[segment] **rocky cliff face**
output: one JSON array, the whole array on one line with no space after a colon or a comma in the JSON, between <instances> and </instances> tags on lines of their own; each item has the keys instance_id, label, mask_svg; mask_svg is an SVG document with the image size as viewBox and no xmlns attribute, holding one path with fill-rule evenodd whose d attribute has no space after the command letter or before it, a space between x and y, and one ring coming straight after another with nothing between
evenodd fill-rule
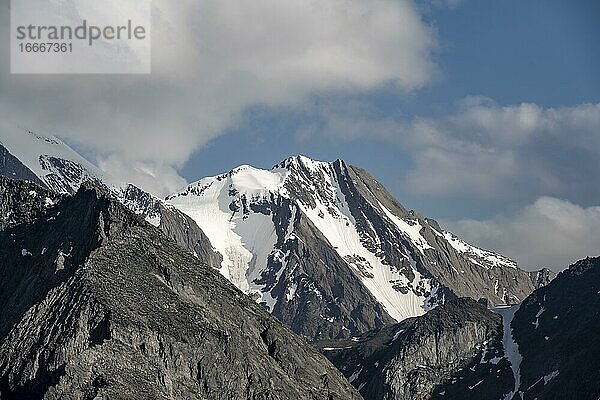
<instances>
[{"instance_id":1,"label":"rocky cliff face","mask_svg":"<svg viewBox=\"0 0 600 400\"><path fill-rule=\"evenodd\" d=\"M546 268L542 268L541 270L536 271L532 271L528 273L530 277L535 288L538 289L547 285L558 275L556 273Z\"/></svg>"},{"instance_id":2,"label":"rocky cliff face","mask_svg":"<svg viewBox=\"0 0 600 400\"><path fill-rule=\"evenodd\" d=\"M423 316L407 320L366 334L354 340L331 342L319 342L318 347L344 374L366 399L378 400L427 399L499 399L511 389L512 377L508 362L502 358L503 344L502 318L471 299L457 299L448 302Z\"/></svg>"},{"instance_id":3,"label":"rocky cliff face","mask_svg":"<svg viewBox=\"0 0 600 400\"><path fill-rule=\"evenodd\" d=\"M512 322L515 338L518 343L522 360L520 367L520 380L519 395L515 395L514 399L584 399L597 400L600 395L600 258L589 258L578 262L559 274L555 279L546 286L537 290L522 303Z\"/></svg>"},{"instance_id":4,"label":"rocky cliff face","mask_svg":"<svg viewBox=\"0 0 600 400\"><path fill-rule=\"evenodd\" d=\"M67 197L48 207L32 202L26 204L21 217L0 230L0 276L3 282L0 288L0 398L5 399L139 399L161 398L174 399L357 399L361 398L328 361L215 272L123 206L93 187L82 187L74 197ZM2 180L2 193L15 197L30 189L29 184Z\"/></svg>"}]
</instances>

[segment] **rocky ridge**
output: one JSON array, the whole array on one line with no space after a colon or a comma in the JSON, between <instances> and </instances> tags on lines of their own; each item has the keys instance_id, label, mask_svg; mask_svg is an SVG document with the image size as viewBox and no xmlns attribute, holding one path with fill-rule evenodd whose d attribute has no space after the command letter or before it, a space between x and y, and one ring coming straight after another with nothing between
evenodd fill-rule
<instances>
[{"instance_id":1,"label":"rocky ridge","mask_svg":"<svg viewBox=\"0 0 600 400\"><path fill-rule=\"evenodd\" d=\"M163 234L96 187L84 185L73 197L66 197L48 208L31 202L23 218L0 230L0 275L4 283L0 289L0 395L2 399L111 399L190 398L223 399L354 399L361 398L327 360L208 266L181 248ZM0 179L3 198L16 198L32 184Z\"/></svg>"},{"instance_id":2,"label":"rocky ridge","mask_svg":"<svg viewBox=\"0 0 600 400\"><path fill-rule=\"evenodd\" d=\"M502 356L502 343L503 333L501 317L470 298L454 299L420 317L408 319L400 323L375 330L353 340L319 342L318 347L344 374L366 399L406 400L415 399L499 399L510 390L513 380L509 364Z\"/></svg>"}]
</instances>

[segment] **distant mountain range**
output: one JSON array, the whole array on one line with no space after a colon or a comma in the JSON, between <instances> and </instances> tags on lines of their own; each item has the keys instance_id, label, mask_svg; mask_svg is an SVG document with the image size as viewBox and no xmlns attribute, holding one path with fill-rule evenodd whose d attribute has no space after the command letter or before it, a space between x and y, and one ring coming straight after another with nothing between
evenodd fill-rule
<instances>
[{"instance_id":1,"label":"distant mountain range","mask_svg":"<svg viewBox=\"0 0 600 400\"><path fill-rule=\"evenodd\" d=\"M101 171L58 139L24 131L19 143L3 140L1 150L5 161L0 166L0 174L15 178L30 179L52 191L60 193L74 193L83 181L92 181L108 189L124 204L215 268L241 290L248 294L296 332L311 339L351 337L373 328L422 314L449 299L459 297L486 298L493 305L518 303L534 290L534 279L506 257L470 245L440 227L436 222L402 206L365 170L347 164L343 161L320 162L301 156L289 158L270 170L241 166L221 175L203 179L162 200Z\"/></svg>"},{"instance_id":2,"label":"distant mountain range","mask_svg":"<svg viewBox=\"0 0 600 400\"><path fill-rule=\"evenodd\" d=\"M599 362L592 362L587 354L562 351L572 337L599 339L592 322L599 309L592 298L590 311L581 306L599 282L595 260L582 261L590 278L580 285L563 283L584 273L564 272L556 280L550 270L526 272L513 261L497 253L472 246L415 211L404 208L369 172L341 161L319 162L302 156L290 157L268 171L244 165L219 176L204 178L162 199L104 172L56 138L28 131L18 135L0 135L0 177L0 239L0 268L5 285L0 292L0 398L65 398L67 393L78 393L71 398L347 399L478 398L593 398ZM570 329L546 320L550 306L570 317ZM347 381L304 340L310 340L346 376ZM579 361L588 360L580 378L573 378ZM561 380L568 378L587 388L579 390ZM549 294L558 303L551 305L541 293Z\"/></svg>"}]
</instances>

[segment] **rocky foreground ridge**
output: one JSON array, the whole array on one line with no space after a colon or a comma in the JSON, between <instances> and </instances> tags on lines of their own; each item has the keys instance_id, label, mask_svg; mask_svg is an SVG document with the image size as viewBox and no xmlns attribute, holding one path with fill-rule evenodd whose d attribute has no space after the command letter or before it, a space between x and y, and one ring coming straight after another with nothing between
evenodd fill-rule
<instances>
[{"instance_id":1,"label":"rocky foreground ridge","mask_svg":"<svg viewBox=\"0 0 600 400\"><path fill-rule=\"evenodd\" d=\"M452 300L420 317L408 319L400 323L369 332L353 340L317 342L317 347L340 369L366 400L443 399L556 400L560 399L598 400L600 393L600 257L581 260L562 272L550 284L535 291L519 305L491 310L471 299Z\"/></svg>"},{"instance_id":2,"label":"rocky foreground ridge","mask_svg":"<svg viewBox=\"0 0 600 400\"><path fill-rule=\"evenodd\" d=\"M319 399L360 399L355 390L327 360L208 266L98 188L85 185L73 196L53 200L49 193L34 184L0 178L1 221L10 220L0 231L0 371L0 399ZM16 207L21 208L18 220L10 211Z\"/></svg>"}]
</instances>

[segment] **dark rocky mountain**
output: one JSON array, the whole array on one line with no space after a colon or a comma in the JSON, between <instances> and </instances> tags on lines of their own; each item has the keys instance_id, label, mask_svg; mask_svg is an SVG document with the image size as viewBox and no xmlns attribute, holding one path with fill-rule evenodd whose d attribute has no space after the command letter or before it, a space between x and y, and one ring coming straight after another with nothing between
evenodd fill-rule
<instances>
[{"instance_id":1,"label":"dark rocky mountain","mask_svg":"<svg viewBox=\"0 0 600 400\"><path fill-rule=\"evenodd\" d=\"M503 358L503 332L502 317L471 299L462 298L449 301L424 315L373 331L353 340L320 342L316 345L344 374L366 399L406 400L417 399L500 399L512 389L513 379L509 362Z\"/></svg>"},{"instance_id":2,"label":"dark rocky mountain","mask_svg":"<svg viewBox=\"0 0 600 400\"><path fill-rule=\"evenodd\" d=\"M85 185L74 195L55 199L51 205L43 197L51 194L32 184L0 178L2 209L1 221L11 220L0 231L0 371L0 399L182 399L360 399L359 395L327 360L208 266L98 188ZM10 214L16 205L20 206L19 214Z\"/></svg>"},{"instance_id":3,"label":"dark rocky mountain","mask_svg":"<svg viewBox=\"0 0 600 400\"><path fill-rule=\"evenodd\" d=\"M298 333L313 339L350 337L395 321L422 314L449 299L460 297L486 298L495 305L517 303L534 290L530 277L512 261L500 255L471 246L450 233L442 230L436 222L404 208L366 171L342 162L318 162L299 156L288 159L268 171L244 165L220 176L203 179L168 197L166 201L194 219L223 258L220 271L239 288L253 297Z\"/></svg>"},{"instance_id":4,"label":"dark rocky mountain","mask_svg":"<svg viewBox=\"0 0 600 400\"><path fill-rule=\"evenodd\" d=\"M371 331L354 340L330 341L317 342L317 346L344 374L365 398L376 400L423 399L488 399L521 400L567 399L598 400L600 394L600 258L588 258L575 264L547 285L535 291L518 306L498 308L494 312L470 299L452 300L420 317L408 319L400 323Z\"/></svg>"},{"instance_id":5,"label":"dark rocky mountain","mask_svg":"<svg viewBox=\"0 0 600 400\"><path fill-rule=\"evenodd\" d=\"M600 396L600 257L581 260L562 272L549 285L537 290L522 303L512 322L515 339L518 343L522 359L520 366L520 398L517 394L514 399L534 400L557 399L597 400Z\"/></svg>"}]
</instances>

